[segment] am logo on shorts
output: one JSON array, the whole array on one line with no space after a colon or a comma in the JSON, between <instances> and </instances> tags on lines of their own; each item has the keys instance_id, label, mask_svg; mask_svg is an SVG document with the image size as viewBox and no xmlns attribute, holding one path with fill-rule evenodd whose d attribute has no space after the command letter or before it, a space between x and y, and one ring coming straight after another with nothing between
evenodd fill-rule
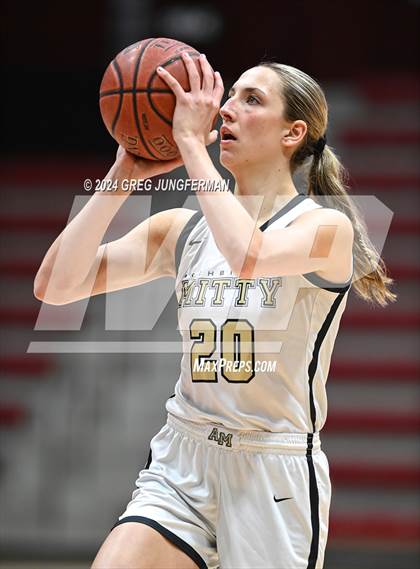
<instances>
[{"instance_id":1,"label":"am logo on shorts","mask_svg":"<svg viewBox=\"0 0 420 569\"><path fill-rule=\"evenodd\" d=\"M208 440L212 440L217 442L220 445L224 445L228 447L232 447L232 439L233 435L234 434L230 433L227 434L223 432L218 430L217 428L213 428L209 436L208 435Z\"/></svg>"}]
</instances>

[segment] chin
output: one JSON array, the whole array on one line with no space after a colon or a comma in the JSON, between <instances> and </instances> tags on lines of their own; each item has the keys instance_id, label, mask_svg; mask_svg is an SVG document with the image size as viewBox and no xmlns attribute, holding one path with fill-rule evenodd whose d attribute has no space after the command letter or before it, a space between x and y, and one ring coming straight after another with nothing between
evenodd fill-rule
<instances>
[{"instance_id":1,"label":"chin","mask_svg":"<svg viewBox=\"0 0 420 569\"><path fill-rule=\"evenodd\" d=\"M222 166L232 173L233 173L232 170L238 167L239 164L237 158L235 158L235 156L228 152L221 149L219 155L219 160Z\"/></svg>"}]
</instances>

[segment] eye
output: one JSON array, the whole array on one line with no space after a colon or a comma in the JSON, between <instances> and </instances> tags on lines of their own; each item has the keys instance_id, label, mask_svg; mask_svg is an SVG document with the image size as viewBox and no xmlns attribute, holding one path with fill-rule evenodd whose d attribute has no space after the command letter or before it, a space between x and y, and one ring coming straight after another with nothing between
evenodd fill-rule
<instances>
[{"instance_id":1,"label":"eye","mask_svg":"<svg viewBox=\"0 0 420 569\"><path fill-rule=\"evenodd\" d=\"M260 102L254 95L248 95L246 99L246 102L252 104L252 105L257 104L261 103Z\"/></svg>"}]
</instances>

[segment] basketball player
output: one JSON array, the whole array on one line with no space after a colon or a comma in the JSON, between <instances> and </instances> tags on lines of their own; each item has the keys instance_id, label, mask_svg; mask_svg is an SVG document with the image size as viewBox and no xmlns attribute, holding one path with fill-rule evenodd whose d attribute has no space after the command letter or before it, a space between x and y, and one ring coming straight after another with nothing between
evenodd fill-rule
<instances>
[{"instance_id":1,"label":"basketball player","mask_svg":"<svg viewBox=\"0 0 420 569\"><path fill-rule=\"evenodd\" d=\"M201 212L179 208L156 214L120 239L100 246L102 237L126 196L113 200L96 194L60 236L60 256L57 243L49 251L39 273L35 295L48 303L63 304L93 295L129 287L164 276L173 276L179 305L179 327L183 337L184 350L175 395L167 400L168 421L152 441L149 458L137 481L137 489L96 556L93 569L247 568L298 569L323 567L331 492L327 458L321 449L319 433L326 419L326 383L333 346L351 285L363 299L384 305L396 296L387 289L392 282L343 186L343 168L326 142L327 106L322 90L312 78L293 67L267 62L242 73L221 109L221 163L232 172L236 182L234 193L197 191ZM205 146L215 135L209 132L224 93L221 78L201 55L202 82L190 57L183 55L192 90L186 94L169 72L158 71L178 98L172 129L190 178L220 181ZM112 179L147 178L180 163L158 164L139 159L121 150L109 175ZM297 191L291 175L309 158L308 195ZM326 207L321 198L333 198Z\"/></svg>"}]
</instances>

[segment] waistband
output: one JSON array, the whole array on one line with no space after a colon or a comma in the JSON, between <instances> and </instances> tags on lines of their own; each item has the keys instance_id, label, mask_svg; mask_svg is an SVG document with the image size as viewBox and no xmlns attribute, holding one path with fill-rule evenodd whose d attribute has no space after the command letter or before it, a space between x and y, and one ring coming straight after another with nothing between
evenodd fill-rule
<instances>
[{"instance_id":1,"label":"waistband","mask_svg":"<svg viewBox=\"0 0 420 569\"><path fill-rule=\"evenodd\" d=\"M211 423L201 424L185 420L168 413L167 424L176 431L212 446L218 447L224 450L244 450L260 452L277 452L281 454L303 454L309 456L314 453L320 451L321 447L319 432L311 433L284 433L250 430L232 429L218 423Z\"/></svg>"}]
</instances>

